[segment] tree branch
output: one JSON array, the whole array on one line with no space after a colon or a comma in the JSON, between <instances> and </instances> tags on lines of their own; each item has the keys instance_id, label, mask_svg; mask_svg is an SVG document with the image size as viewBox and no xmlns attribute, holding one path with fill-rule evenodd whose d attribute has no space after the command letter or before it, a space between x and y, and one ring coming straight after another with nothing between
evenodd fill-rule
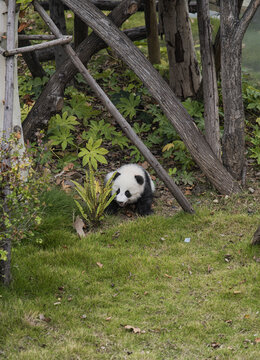
<instances>
[{"instance_id":1,"label":"tree branch","mask_svg":"<svg viewBox=\"0 0 260 360\"><path fill-rule=\"evenodd\" d=\"M239 41L241 42L243 38L248 26L256 11L260 4L260 0L251 0L250 4L248 6L239 22L239 25L235 34L235 41Z\"/></svg>"},{"instance_id":2,"label":"tree branch","mask_svg":"<svg viewBox=\"0 0 260 360\"><path fill-rule=\"evenodd\" d=\"M48 48L53 46L60 45L70 42L71 42L72 38L72 36L63 36L61 38L38 44L26 46L9 50L4 51L3 55L7 57L12 56L16 54L29 52L45 48Z\"/></svg>"}]
</instances>

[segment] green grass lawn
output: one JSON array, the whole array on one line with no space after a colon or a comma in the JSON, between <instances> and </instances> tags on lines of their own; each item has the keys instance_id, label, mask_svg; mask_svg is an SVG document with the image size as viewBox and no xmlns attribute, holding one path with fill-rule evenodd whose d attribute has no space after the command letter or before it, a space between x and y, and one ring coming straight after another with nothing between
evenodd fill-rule
<instances>
[{"instance_id":1,"label":"green grass lawn","mask_svg":"<svg viewBox=\"0 0 260 360\"><path fill-rule=\"evenodd\" d=\"M259 210L249 214L243 207L239 213L231 206L225 210L212 211L204 206L196 211L196 215L188 215L181 212L171 217L155 215L119 223L118 217L110 217L109 222L118 223L112 226L105 223L101 230L81 240L75 235L71 225L73 201L66 195L55 190L46 197L46 218L41 226L39 235L43 241L41 245L26 245L16 248L13 254L13 281L9 289L0 286L0 359L40 359L201 359L258 359L260 350L259 294L259 248L250 246L250 240L259 220ZM134 331L126 329L127 325L132 326ZM184 242L185 238L190 238L190 242Z\"/></svg>"}]
</instances>

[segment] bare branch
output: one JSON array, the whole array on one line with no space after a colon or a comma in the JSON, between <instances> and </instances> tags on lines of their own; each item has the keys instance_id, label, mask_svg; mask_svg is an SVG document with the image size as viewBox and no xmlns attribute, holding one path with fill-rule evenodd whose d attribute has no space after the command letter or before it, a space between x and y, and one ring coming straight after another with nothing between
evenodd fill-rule
<instances>
[{"instance_id":1,"label":"bare branch","mask_svg":"<svg viewBox=\"0 0 260 360\"><path fill-rule=\"evenodd\" d=\"M236 40L234 41L239 41L241 42L247 29L247 28L255 13L260 4L260 0L251 0L251 1L240 20L239 25L236 32L235 37Z\"/></svg>"},{"instance_id":2,"label":"bare branch","mask_svg":"<svg viewBox=\"0 0 260 360\"><path fill-rule=\"evenodd\" d=\"M4 51L4 56L9 57L7 56L12 56L16 54L34 51L37 50L50 47L67 43L71 41L72 40L72 36L63 36L61 38L49 41L49 42L27 46Z\"/></svg>"},{"instance_id":3,"label":"bare branch","mask_svg":"<svg viewBox=\"0 0 260 360\"><path fill-rule=\"evenodd\" d=\"M56 37L53 35L32 35L22 34L20 35L19 33L18 38L20 40L40 40L38 41L43 40L54 40Z\"/></svg>"}]
</instances>

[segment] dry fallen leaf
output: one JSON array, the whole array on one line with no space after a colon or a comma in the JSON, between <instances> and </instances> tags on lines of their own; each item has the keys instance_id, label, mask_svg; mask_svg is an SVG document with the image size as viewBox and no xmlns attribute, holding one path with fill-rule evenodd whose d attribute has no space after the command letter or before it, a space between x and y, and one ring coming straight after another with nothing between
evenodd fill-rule
<instances>
[{"instance_id":1,"label":"dry fallen leaf","mask_svg":"<svg viewBox=\"0 0 260 360\"><path fill-rule=\"evenodd\" d=\"M68 163L63 169L64 172L68 171L74 168L74 164L72 163Z\"/></svg>"},{"instance_id":2,"label":"dry fallen leaf","mask_svg":"<svg viewBox=\"0 0 260 360\"><path fill-rule=\"evenodd\" d=\"M19 26L18 31L19 33L30 25L30 23L25 22L21 22Z\"/></svg>"},{"instance_id":3,"label":"dry fallen leaf","mask_svg":"<svg viewBox=\"0 0 260 360\"><path fill-rule=\"evenodd\" d=\"M168 278L172 278L173 277L167 274L164 274L164 276Z\"/></svg>"},{"instance_id":4,"label":"dry fallen leaf","mask_svg":"<svg viewBox=\"0 0 260 360\"><path fill-rule=\"evenodd\" d=\"M103 264L99 262L96 263L99 268L103 268Z\"/></svg>"},{"instance_id":5,"label":"dry fallen leaf","mask_svg":"<svg viewBox=\"0 0 260 360\"><path fill-rule=\"evenodd\" d=\"M80 238L83 237L87 236L86 235L83 229L85 226L84 222L83 221L79 216L77 216L75 221L73 225L76 231Z\"/></svg>"},{"instance_id":6,"label":"dry fallen leaf","mask_svg":"<svg viewBox=\"0 0 260 360\"><path fill-rule=\"evenodd\" d=\"M66 192L69 192L71 188L71 185L67 183L67 182L63 180L61 184L62 190Z\"/></svg>"},{"instance_id":7,"label":"dry fallen leaf","mask_svg":"<svg viewBox=\"0 0 260 360\"><path fill-rule=\"evenodd\" d=\"M236 294L234 295L241 294L241 291L240 290L236 290L232 293Z\"/></svg>"},{"instance_id":8,"label":"dry fallen leaf","mask_svg":"<svg viewBox=\"0 0 260 360\"><path fill-rule=\"evenodd\" d=\"M139 328L134 327L129 325L124 326L125 329L131 331L136 334L139 333L145 333L145 331L143 331Z\"/></svg>"},{"instance_id":9,"label":"dry fallen leaf","mask_svg":"<svg viewBox=\"0 0 260 360\"><path fill-rule=\"evenodd\" d=\"M147 170L149 166L149 163L146 161L145 161L140 165L146 170Z\"/></svg>"},{"instance_id":10,"label":"dry fallen leaf","mask_svg":"<svg viewBox=\"0 0 260 360\"><path fill-rule=\"evenodd\" d=\"M255 341L255 343L260 343L260 338L256 338Z\"/></svg>"},{"instance_id":11,"label":"dry fallen leaf","mask_svg":"<svg viewBox=\"0 0 260 360\"><path fill-rule=\"evenodd\" d=\"M110 317L108 317L104 320L109 321L112 319L111 315Z\"/></svg>"},{"instance_id":12,"label":"dry fallen leaf","mask_svg":"<svg viewBox=\"0 0 260 360\"><path fill-rule=\"evenodd\" d=\"M48 322L47 323L51 321L51 318L45 317L45 315L43 314L39 314L39 319L42 321Z\"/></svg>"},{"instance_id":13,"label":"dry fallen leaf","mask_svg":"<svg viewBox=\"0 0 260 360\"><path fill-rule=\"evenodd\" d=\"M208 273L210 273L214 270L213 269L209 264L208 266Z\"/></svg>"}]
</instances>

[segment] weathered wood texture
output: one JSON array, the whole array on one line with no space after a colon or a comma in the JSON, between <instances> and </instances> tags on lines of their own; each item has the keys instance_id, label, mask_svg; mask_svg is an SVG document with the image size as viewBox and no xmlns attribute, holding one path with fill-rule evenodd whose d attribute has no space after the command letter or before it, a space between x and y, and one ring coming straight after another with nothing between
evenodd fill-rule
<instances>
[{"instance_id":1,"label":"weathered wood texture","mask_svg":"<svg viewBox=\"0 0 260 360\"><path fill-rule=\"evenodd\" d=\"M13 110L14 88L14 75L15 59L12 55L12 57L6 59L6 63L5 86L5 105L3 125L4 137L9 138L11 133L13 129ZM15 46L15 0L10 0L8 6L7 29L7 51L12 50Z\"/></svg>"},{"instance_id":2,"label":"weathered wood texture","mask_svg":"<svg viewBox=\"0 0 260 360\"><path fill-rule=\"evenodd\" d=\"M50 16L63 35L66 35L66 24L63 3L59 0L49 0ZM55 60L56 68L59 68L64 61L65 61L66 57L63 47L61 45L57 45L54 50L55 56Z\"/></svg>"},{"instance_id":3,"label":"weathered wood texture","mask_svg":"<svg viewBox=\"0 0 260 360\"><path fill-rule=\"evenodd\" d=\"M220 130L219 126L218 97L218 91L216 73L213 48L209 9L209 0L197 0L198 16L198 20L200 43L200 48L202 67L203 94L204 102L205 138L218 159L221 159Z\"/></svg>"},{"instance_id":4,"label":"weathered wood texture","mask_svg":"<svg viewBox=\"0 0 260 360\"><path fill-rule=\"evenodd\" d=\"M74 17L74 47L77 48L82 41L87 38L88 34L88 27L76 14Z\"/></svg>"},{"instance_id":5,"label":"weathered wood texture","mask_svg":"<svg viewBox=\"0 0 260 360\"><path fill-rule=\"evenodd\" d=\"M160 26L163 30L164 35L167 48L169 63L169 83L171 88L177 96L182 99L189 97L195 96L200 86L200 75L198 63L196 57L190 23L187 1L179 0L159 0L159 6Z\"/></svg>"},{"instance_id":6,"label":"weathered wood texture","mask_svg":"<svg viewBox=\"0 0 260 360\"><path fill-rule=\"evenodd\" d=\"M66 52L74 64L83 76L92 89L108 110L113 116L123 130L130 139L138 148L144 156L153 167L157 174L165 183L176 199L185 211L192 213L194 212L193 208L169 175L163 168L155 157L151 153L132 129L128 123L109 99L101 88L90 74L75 52L70 45L65 45L64 48ZM62 35L59 30L56 26L51 20L48 15L40 5L35 1L35 9L39 12L43 19L48 25L53 33L58 37L61 37Z\"/></svg>"},{"instance_id":7,"label":"weathered wood texture","mask_svg":"<svg viewBox=\"0 0 260 360\"><path fill-rule=\"evenodd\" d=\"M3 139L9 139L11 134L13 130L14 98L14 80L15 58L11 57L6 59L5 89L5 102L3 124ZM6 252L6 257L7 257L5 261L1 260L0 263L0 281L4 283L5 285L9 285L11 281L11 243L12 239L8 236L4 236L0 243L0 249ZM15 23L16 13L15 9L16 5L16 0L9 0L8 4L7 23L7 41L6 46L7 50L14 48L15 44ZM7 203L7 197L10 193L10 189L7 185L2 191L3 198L3 209L5 213L10 214L9 209ZM0 170L2 170L3 163L10 167L10 161L7 157L7 159L1 159L1 166ZM3 141L1 145L5 148L10 151L8 142ZM3 224L0 224L5 230L6 228L4 222Z\"/></svg>"},{"instance_id":8,"label":"weathered wood texture","mask_svg":"<svg viewBox=\"0 0 260 360\"><path fill-rule=\"evenodd\" d=\"M78 71L70 60L66 60L52 76L34 105L32 109L23 123L24 135L25 139L32 139L36 130L49 120L52 114L60 110L62 106L64 88L76 74ZM107 45L96 33L92 32L87 39L83 40L77 49L77 53L81 61L85 64L89 61L92 55L103 48L107 47ZM140 4L141 0L123 0L108 16L114 23L117 26L121 26L123 22L129 18L133 13L133 9L137 9Z\"/></svg>"},{"instance_id":9,"label":"weathered wood texture","mask_svg":"<svg viewBox=\"0 0 260 360\"><path fill-rule=\"evenodd\" d=\"M221 67L221 51L220 34L220 26L219 28L215 38L214 45L214 52L215 62L217 77L219 78ZM242 6L244 0L238 0L238 9L239 13L240 13Z\"/></svg>"},{"instance_id":10,"label":"weathered wood texture","mask_svg":"<svg viewBox=\"0 0 260 360\"><path fill-rule=\"evenodd\" d=\"M31 52L25 53L23 54L23 58L27 65L33 77L38 77L43 78L41 77L45 76L45 72L34 50ZM33 38L27 36L23 30L18 37L18 47L29 46L31 45L30 40L33 40ZM54 38L53 36L52 41ZM40 37L39 40L41 39Z\"/></svg>"},{"instance_id":11,"label":"weathered wood texture","mask_svg":"<svg viewBox=\"0 0 260 360\"><path fill-rule=\"evenodd\" d=\"M129 29L124 30L124 32L132 42L144 39L147 37L146 32L146 27L144 26L139 26L141 27L137 27ZM43 49L45 50L36 51L36 55L38 59L42 62L52 60L54 59L54 53L53 49ZM108 46L100 39L99 38L99 42L100 42L105 46L103 47ZM57 69L58 72L61 69ZM1 47L0 49L0 54L1 52Z\"/></svg>"},{"instance_id":12,"label":"weathered wood texture","mask_svg":"<svg viewBox=\"0 0 260 360\"><path fill-rule=\"evenodd\" d=\"M147 32L148 53L148 57L151 63L154 64L159 64L160 62L160 47L158 33L158 27L157 16L155 0L146 0L144 1L145 7L145 21Z\"/></svg>"},{"instance_id":13,"label":"weathered wood texture","mask_svg":"<svg viewBox=\"0 0 260 360\"><path fill-rule=\"evenodd\" d=\"M38 44L16 48L4 51L4 56L10 57L16 54L22 53L26 53L37 50L54 46L58 46L71 42L72 38L72 36L64 36L61 38Z\"/></svg>"},{"instance_id":14,"label":"weathered wood texture","mask_svg":"<svg viewBox=\"0 0 260 360\"><path fill-rule=\"evenodd\" d=\"M220 0L221 12L221 31L220 35L221 41L221 80L224 115L224 130L222 142L223 160L223 164L236 179L241 179L245 163L245 135L244 131L245 121L242 93L241 63L242 47L242 39L249 23L260 4L260 0L252 0L240 20L239 18L239 11L238 0Z\"/></svg>"}]
</instances>

